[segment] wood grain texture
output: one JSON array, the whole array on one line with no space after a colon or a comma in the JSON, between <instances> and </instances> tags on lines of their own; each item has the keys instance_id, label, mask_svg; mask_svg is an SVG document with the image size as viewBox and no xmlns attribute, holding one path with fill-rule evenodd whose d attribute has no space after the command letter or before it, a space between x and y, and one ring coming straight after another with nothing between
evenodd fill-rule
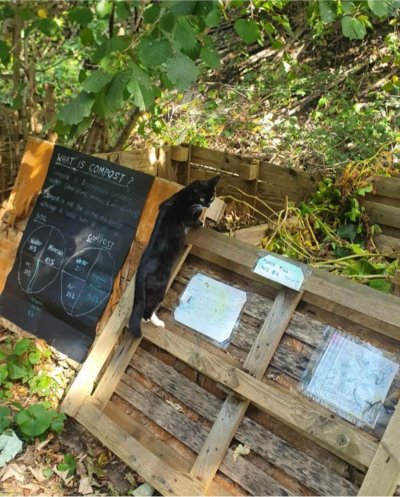
<instances>
[{"instance_id":1,"label":"wood grain texture","mask_svg":"<svg viewBox=\"0 0 400 497\"><path fill-rule=\"evenodd\" d=\"M223 384L244 398L248 399L261 409L275 417L329 450L343 459L362 469L369 465L376 451L377 443L373 438L304 398L297 397L269 382L261 382L240 369L225 364L212 354L197 344L193 344L166 329L160 334L156 328L150 324L145 324L143 328L145 338L213 380Z\"/></svg>"},{"instance_id":2,"label":"wood grain texture","mask_svg":"<svg viewBox=\"0 0 400 497\"><path fill-rule=\"evenodd\" d=\"M124 462L140 473L145 480L164 495L202 495L202 487L200 482L186 473L175 470L167 463L162 459L155 455L132 436L123 430L113 421L97 408L94 400L87 397L76 414L76 419Z\"/></svg>"},{"instance_id":3,"label":"wood grain texture","mask_svg":"<svg viewBox=\"0 0 400 497\"><path fill-rule=\"evenodd\" d=\"M207 431L199 424L193 421L134 380L127 375L123 375L122 382L117 385L116 393L127 402L143 413L176 438L195 452L199 452L207 437ZM220 467L220 471L253 495L292 495L287 489L244 458L240 458L234 461L233 456L233 450L229 449ZM207 491L202 483L203 492ZM200 483L197 477L196 481Z\"/></svg>"},{"instance_id":4,"label":"wood grain texture","mask_svg":"<svg viewBox=\"0 0 400 497\"><path fill-rule=\"evenodd\" d=\"M377 451L372 461L361 487L358 495L363 496L386 496L393 495L397 485L400 481L400 404L399 402L382 438Z\"/></svg>"},{"instance_id":5,"label":"wood grain texture","mask_svg":"<svg viewBox=\"0 0 400 497\"><path fill-rule=\"evenodd\" d=\"M373 222L380 224L389 226L400 230L400 208L394 206L376 202L374 201L366 201L365 206L366 210L370 217Z\"/></svg>"},{"instance_id":6,"label":"wood grain texture","mask_svg":"<svg viewBox=\"0 0 400 497\"><path fill-rule=\"evenodd\" d=\"M220 464L250 403L249 399L241 399L231 393L225 401L190 473L204 482L206 489L216 473ZM244 369L250 374L259 379L263 376L280 341L303 293L287 289L283 289L279 292L243 365Z\"/></svg>"},{"instance_id":7,"label":"wood grain texture","mask_svg":"<svg viewBox=\"0 0 400 497\"><path fill-rule=\"evenodd\" d=\"M316 460L301 451L296 449L284 440L245 416L235 435L236 439L243 444L248 444L254 452L260 455L277 467L282 469L289 475L322 495L353 495L357 494L357 488L345 479L328 469L323 463ZM212 422L214 421L221 409L223 402L174 369L168 366L141 348L136 354L131 366L182 403Z\"/></svg>"},{"instance_id":8,"label":"wood grain texture","mask_svg":"<svg viewBox=\"0 0 400 497\"><path fill-rule=\"evenodd\" d=\"M370 179L374 189L374 193L370 195L371 197L374 195L378 195L391 198L400 199L400 177L393 177L375 176Z\"/></svg>"}]
</instances>

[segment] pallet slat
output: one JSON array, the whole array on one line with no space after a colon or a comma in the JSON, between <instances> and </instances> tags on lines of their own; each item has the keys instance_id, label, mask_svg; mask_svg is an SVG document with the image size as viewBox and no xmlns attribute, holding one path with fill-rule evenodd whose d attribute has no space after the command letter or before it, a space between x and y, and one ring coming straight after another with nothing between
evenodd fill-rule
<instances>
[{"instance_id":1,"label":"pallet slat","mask_svg":"<svg viewBox=\"0 0 400 497\"><path fill-rule=\"evenodd\" d=\"M161 335L152 324L145 324L143 328L145 338L213 380L223 384L243 397L248 399L258 407L265 411L344 459L362 469L370 464L377 447L376 441L370 436L331 414L323 415L324 411L305 399L299 398L276 386L266 382L261 382L242 370L222 363L213 354L165 329Z\"/></svg>"},{"instance_id":2,"label":"pallet slat","mask_svg":"<svg viewBox=\"0 0 400 497\"><path fill-rule=\"evenodd\" d=\"M366 201L365 204L366 209L372 221L376 223L388 226L393 228L400 229L400 208L393 206L371 201Z\"/></svg>"},{"instance_id":3,"label":"pallet slat","mask_svg":"<svg viewBox=\"0 0 400 497\"><path fill-rule=\"evenodd\" d=\"M296 449L276 435L245 416L234 437L243 444L249 444L252 450L264 457L273 464L282 469L289 475L323 495L354 495L358 492L355 486L340 476L330 471L326 466L304 453ZM179 401L210 421L214 421L222 406L223 402L190 380L174 369L166 365L151 354L140 348L130 366L138 371L157 385L172 395Z\"/></svg>"},{"instance_id":4,"label":"pallet slat","mask_svg":"<svg viewBox=\"0 0 400 497\"><path fill-rule=\"evenodd\" d=\"M336 276L324 271L314 269L305 283L303 300L323 309L328 310L382 334L400 340L400 317L397 298L378 291L364 285L354 283L342 277ZM205 259L244 275L249 279L269 285L268 281L255 274L252 270L260 253L266 253L235 239L229 238L221 234L200 228L199 230L189 233L189 240L193 247L193 253Z\"/></svg>"},{"instance_id":5,"label":"pallet slat","mask_svg":"<svg viewBox=\"0 0 400 497\"><path fill-rule=\"evenodd\" d=\"M240 399L231 393L225 401L208 437L200 452L199 456L192 468L191 474L204 482L206 489L211 482L250 403L248 399ZM303 292L297 292L287 289L282 289L278 294L270 311L243 365L244 370L259 380L263 376L294 312Z\"/></svg>"}]
</instances>

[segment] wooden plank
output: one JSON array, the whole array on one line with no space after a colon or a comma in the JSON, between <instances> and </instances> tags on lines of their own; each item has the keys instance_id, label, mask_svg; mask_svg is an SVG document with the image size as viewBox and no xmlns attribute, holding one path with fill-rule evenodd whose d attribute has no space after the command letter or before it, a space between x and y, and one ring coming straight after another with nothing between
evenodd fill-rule
<instances>
[{"instance_id":1,"label":"wooden plank","mask_svg":"<svg viewBox=\"0 0 400 497\"><path fill-rule=\"evenodd\" d=\"M365 206L366 210L370 217L373 222L380 224L389 226L395 228L400 229L400 208L375 202L370 201L366 201Z\"/></svg>"},{"instance_id":2,"label":"wooden plank","mask_svg":"<svg viewBox=\"0 0 400 497\"><path fill-rule=\"evenodd\" d=\"M223 384L244 398L248 399L261 409L275 417L350 463L362 469L369 464L376 450L376 442L374 438L363 432L307 399L295 396L287 391L270 382L261 382L242 370L223 363L213 354L203 349L197 344L193 344L165 328L162 334L152 324L144 324L143 329L145 338L213 380Z\"/></svg>"},{"instance_id":3,"label":"wooden plank","mask_svg":"<svg viewBox=\"0 0 400 497\"><path fill-rule=\"evenodd\" d=\"M275 434L245 416L234 437L241 443L250 445L251 451L259 454L272 464L286 472L290 476L322 495L354 495L358 492L356 487L345 479L328 468L322 463L305 453L297 449ZM208 392L173 368L168 366L145 350L140 348L135 356L135 361L130 365L179 401L210 421L214 421L224 402Z\"/></svg>"},{"instance_id":4,"label":"wooden plank","mask_svg":"<svg viewBox=\"0 0 400 497\"><path fill-rule=\"evenodd\" d=\"M203 481L206 490L214 477L245 413L250 403L248 399L239 399L235 394L229 394L211 430L191 470L191 474ZM281 339L303 293L283 288L278 294L270 311L243 365L244 370L258 379L262 378Z\"/></svg>"},{"instance_id":5,"label":"wooden plank","mask_svg":"<svg viewBox=\"0 0 400 497\"><path fill-rule=\"evenodd\" d=\"M400 238L390 236L383 234L379 234L374 237L374 242L377 247L381 253L389 257L394 258L400 258Z\"/></svg>"},{"instance_id":6,"label":"wooden plank","mask_svg":"<svg viewBox=\"0 0 400 497\"><path fill-rule=\"evenodd\" d=\"M96 406L94 399L86 396L76 414L76 419L81 423L106 446L123 461L128 465L141 474L142 477L163 495L202 495L202 487L200 482L186 473L175 470L168 463L156 456L132 436L123 430L100 410Z\"/></svg>"},{"instance_id":7,"label":"wooden plank","mask_svg":"<svg viewBox=\"0 0 400 497\"><path fill-rule=\"evenodd\" d=\"M154 433L137 421L131 416L122 411L120 406L110 401L102 412L109 418L125 431L135 438L141 444L159 458L170 465L173 469L182 472L190 472L191 462L187 458L182 456L179 452L162 440L158 438ZM214 482L211 483L209 491L209 495L230 495L226 489Z\"/></svg>"},{"instance_id":8,"label":"wooden plank","mask_svg":"<svg viewBox=\"0 0 400 497\"><path fill-rule=\"evenodd\" d=\"M370 181L373 185L374 189L374 194L379 195L384 197L388 197L398 199L400 199L400 177L393 177L373 176Z\"/></svg>"},{"instance_id":9,"label":"wooden plank","mask_svg":"<svg viewBox=\"0 0 400 497\"><path fill-rule=\"evenodd\" d=\"M113 356L94 393L94 396L97 402L97 407L101 406L105 407L112 395L122 375L126 369L141 340L142 339L135 339L131 333L127 332L124 336L116 351ZM167 286L167 292L170 287L191 249L190 245L185 248L185 249L175 265ZM134 298L134 291L132 297L132 303Z\"/></svg>"},{"instance_id":10,"label":"wooden plank","mask_svg":"<svg viewBox=\"0 0 400 497\"><path fill-rule=\"evenodd\" d=\"M199 452L207 436L206 429L180 412L134 380L128 375L124 375L123 380L117 387L116 393L127 402L144 414L177 439L195 452ZM229 449L220 467L220 471L253 495L291 495L287 488L266 474L244 458L240 458L235 461L233 457L233 450Z\"/></svg>"},{"instance_id":11,"label":"wooden plank","mask_svg":"<svg viewBox=\"0 0 400 497\"><path fill-rule=\"evenodd\" d=\"M358 495L363 496L386 496L393 495L397 485L400 480L400 445L399 441L400 437L400 402L399 402L383 436L363 482Z\"/></svg>"},{"instance_id":12,"label":"wooden plank","mask_svg":"<svg viewBox=\"0 0 400 497\"><path fill-rule=\"evenodd\" d=\"M101 334L97 338L87 358L83 364L78 374L67 393L61 405L61 410L71 416L75 417L79 408L92 392L97 377L115 345L129 317L131 311L134 292L135 277L129 283L125 291Z\"/></svg>"},{"instance_id":13,"label":"wooden plank","mask_svg":"<svg viewBox=\"0 0 400 497\"><path fill-rule=\"evenodd\" d=\"M313 269L311 275L305 283L303 301L310 303L325 310L330 311L382 334L400 341L400 314L398 310L398 301L394 296L388 295L361 284L351 282L345 278L333 275L325 271ZM192 252L209 261L213 262L245 276L250 279L274 287L268 281L255 274L252 270L260 254L269 253L213 231L201 228L189 234L189 241L193 246Z\"/></svg>"},{"instance_id":14,"label":"wooden plank","mask_svg":"<svg viewBox=\"0 0 400 497\"><path fill-rule=\"evenodd\" d=\"M256 226L252 226L248 228L244 228L237 230L233 233L233 237L242 241L248 244L256 246L260 245L261 240L265 235L267 229L269 225L268 223L264 223Z\"/></svg>"}]
</instances>

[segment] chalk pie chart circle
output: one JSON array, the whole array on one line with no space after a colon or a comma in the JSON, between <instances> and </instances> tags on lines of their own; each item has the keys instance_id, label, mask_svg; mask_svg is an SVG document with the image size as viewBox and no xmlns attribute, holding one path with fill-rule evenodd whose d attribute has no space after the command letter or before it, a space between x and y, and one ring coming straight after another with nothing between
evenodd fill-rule
<instances>
[{"instance_id":1,"label":"chalk pie chart circle","mask_svg":"<svg viewBox=\"0 0 400 497\"><path fill-rule=\"evenodd\" d=\"M32 294L41 292L55 280L63 264L66 250L66 241L61 231L50 225L44 225L33 230L28 236L22 247L19 263L18 278L21 289L27 293Z\"/></svg>"},{"instance_id":2,"label":"chalk pie chart circle","mask_svg":"<svg viewBox=\"0 0 400 497\"><path fill-rule=\"evenodd\" d=\"M115 268L115 263L114 259L108 251L100 248L87 248L82 250L69 259L63 268L61 274L61 302L66 313L71 316L77 317L89 314L102 305L109 296L111 292L113 284L113 276Z\"/></svg>"}]
</instances>

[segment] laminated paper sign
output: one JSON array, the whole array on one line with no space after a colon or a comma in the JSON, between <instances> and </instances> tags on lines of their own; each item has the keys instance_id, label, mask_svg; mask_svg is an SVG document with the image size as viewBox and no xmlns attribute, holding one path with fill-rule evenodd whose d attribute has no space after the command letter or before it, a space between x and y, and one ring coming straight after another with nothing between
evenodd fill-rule
<instances>
[{"instance_id":1,"label":"laminated paper sign","mask_svg":"<svg viewBox=\"0 0 400 497\"><path fill-rule=\"evenodd\" d=\"M154 177L109 162L55 145L46 179L21 240L13 268L8 277L5 288L0 298L0 314L24 329L46 340L62 352L79 361L83 360L94 338L96 325L107 303L112 290L115 277L120 269L133 241L143 207Z\"/></svg>"}]
</instances>

